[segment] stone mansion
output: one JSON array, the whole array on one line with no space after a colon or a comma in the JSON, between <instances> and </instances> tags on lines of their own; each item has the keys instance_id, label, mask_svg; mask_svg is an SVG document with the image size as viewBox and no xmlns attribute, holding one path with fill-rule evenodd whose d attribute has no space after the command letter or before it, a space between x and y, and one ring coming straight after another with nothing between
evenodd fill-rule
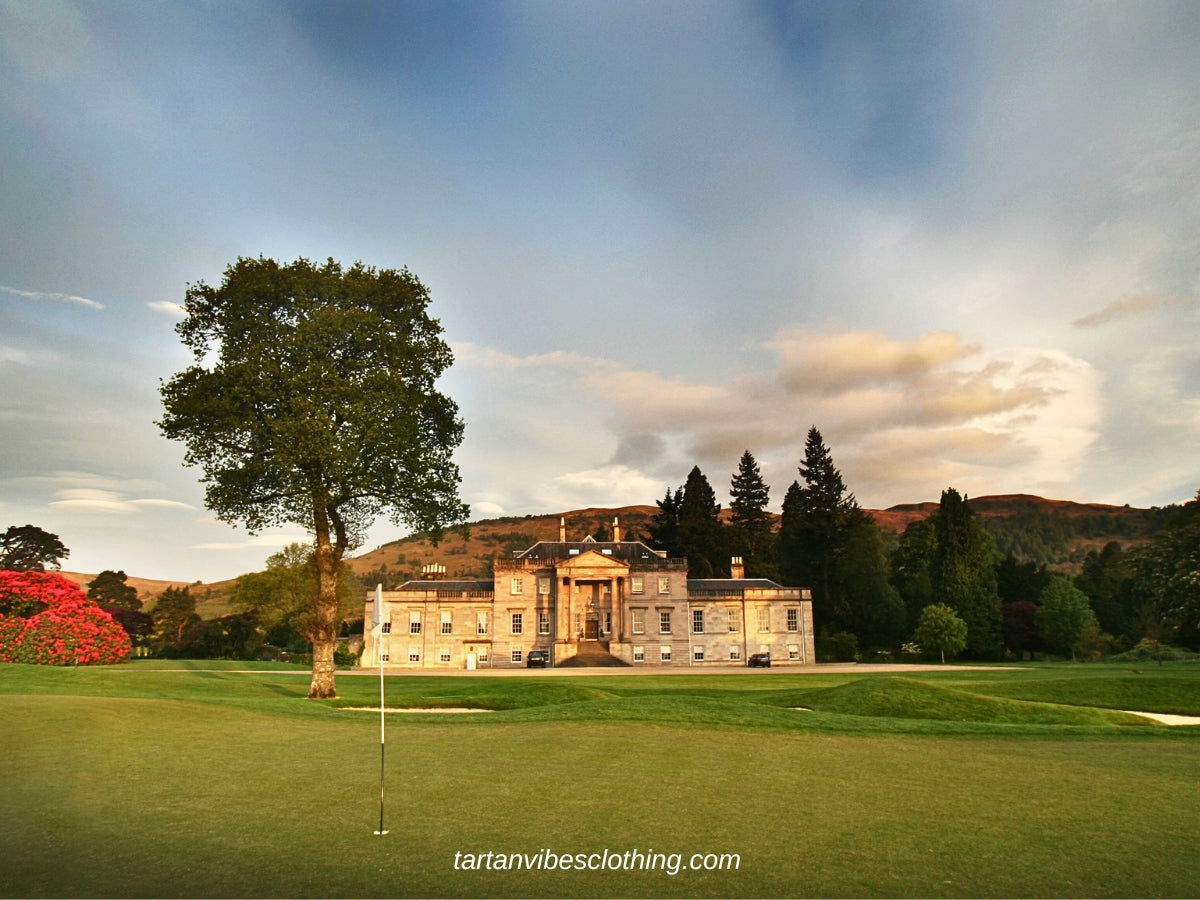
<instances>
[{"instance_id":1,"label":"stone mansion","mask_svg":"<svg viewBox=\"0 0 1200 900\"><path fill-rule=\"evenodd\" d=\"M560 524L559 541L545 541L493 563L493 580L444 580L437 577L444 568L426 566L425 577L382 592L381 635L366 629L362 665L402 668L454 669L526 667L529 651L545 651L550 665L628 664L637 667L745 665L752 654L769 653L772 665L815 665L811 590L783 587L767 579L746 579L740 557L733 560L731 579L688 579L686 559L669 557L639 541L621 541L619 523L614 520L613 541L567 540L565 521ZM365 622L372 623L375 591L366 600Z\"/></svg>"}]
</instances>

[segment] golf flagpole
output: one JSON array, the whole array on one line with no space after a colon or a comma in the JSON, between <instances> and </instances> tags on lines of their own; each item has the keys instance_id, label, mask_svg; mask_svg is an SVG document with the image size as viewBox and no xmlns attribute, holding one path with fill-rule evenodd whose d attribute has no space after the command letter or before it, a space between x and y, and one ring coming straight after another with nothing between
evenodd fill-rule
<instances>
[{"instance_id":1,"label":"golf flagpole","mask_svg":"<svg viewBox=\"0 0 1200 900\"><path fill-rule=\"evenodd\" d=\"M377 584L372 615L372 633L375 637L376 652L379 660L380 712L380 795L379 826L376 835L384 835L388 833L384 827L385 743L385 715L384 666L382 628L382 607L383 603L382 584Z\"/></svg>"}]
</instances>

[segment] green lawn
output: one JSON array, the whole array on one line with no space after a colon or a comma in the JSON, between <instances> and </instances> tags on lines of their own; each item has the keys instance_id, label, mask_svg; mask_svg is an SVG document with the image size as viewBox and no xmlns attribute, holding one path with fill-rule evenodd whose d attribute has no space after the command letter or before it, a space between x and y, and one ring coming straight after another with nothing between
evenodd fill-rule
<instances>
[{"instance_id":1,"label":"green lawn","mask_svg":"<svg viewBox=\"0 0 1200 900\"><path fill-rule=\"evenodd\" d=\"M378 703L378 680L339 675L339 701L306 702L307 675L273 666L242 674L243 664L142 662L111 668L65 669L0 665L0 891L5 896L141 897L606 896L1122 897L1195 896L1200 880L1200 727L1170 728L1112 710L1131 709L1200 715L1200 666L1181 664L1143 668L1091 665L895 674L865 668L850 674L773 672L688 676L388 678L391 706L477 706L497 711L475 715L395 714L387 721L386 836L374 836L379 814L379 716L337 707ZM741 865L734 871L463 870L465 854L590 854L654 854L685 867L692 854L737 854Z\"/></svg>"}]
</instances>

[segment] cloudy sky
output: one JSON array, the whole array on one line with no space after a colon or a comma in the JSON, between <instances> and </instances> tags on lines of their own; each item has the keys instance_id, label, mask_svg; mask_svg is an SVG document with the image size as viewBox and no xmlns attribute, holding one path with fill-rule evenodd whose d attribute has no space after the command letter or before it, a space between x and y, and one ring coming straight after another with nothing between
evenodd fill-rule
<instances>
[{"instance_id":1,"label":"cloudy sky","mask_svg":"<svg viewBox=\"0 0 1200 900\"><path fill-rule=\"evenodd\" d=\"M213 520L181 447L158 434L159 383L191 361L173 330L188 282L215 283L238 256L303 257L412 269L427 285L457 359L442 386L459 403L468 431L457 457L474 518L654 502L698 463L723 500L743 449L759 459L777 508L815 424L863 506L934 500L950 485L970 495L1009 492L1144 506L1189 500L1200 481L1200 3L992 3L586 2L92 2L0 0L0 525L32 523L58 534L72 551L66 569L210 581L261 568L268 553L304 534L287 528L256 536ZM380 522L368 545L400 537L404 530Z\"/></svg>"}]
</instances>

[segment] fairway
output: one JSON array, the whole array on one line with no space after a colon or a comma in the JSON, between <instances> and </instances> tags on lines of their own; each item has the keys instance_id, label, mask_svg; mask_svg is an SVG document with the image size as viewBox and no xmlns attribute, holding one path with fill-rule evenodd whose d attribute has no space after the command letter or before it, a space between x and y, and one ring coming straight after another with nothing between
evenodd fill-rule
<instances>
[{"instance_id":1,"label":"fairway","mask_svg":"<svg viewBox=\"0 0 1200 900\"><path fill-rule=\"evenodd\" d=\"M389 677L389 706L479 707L492 712L454 716L416 714L388 717L386 836L378 836L379 716L340 708L377 703L377 680L339 675L338 701L306 702L304 674L198 662L77 669L0 666L0 813L0 890L6 896L144 897L605 896L1123 897L1194 896L1200 877L1194 837L1200 832L1200 727L1171 728L1117 711L1131 709L1200 715L1200 669L1184 664L1144 670L1101 665L903 673L880 671L605 677ZM500 855L520 854L523 868L499 868Z\"/></svg>"}]
</instances>

